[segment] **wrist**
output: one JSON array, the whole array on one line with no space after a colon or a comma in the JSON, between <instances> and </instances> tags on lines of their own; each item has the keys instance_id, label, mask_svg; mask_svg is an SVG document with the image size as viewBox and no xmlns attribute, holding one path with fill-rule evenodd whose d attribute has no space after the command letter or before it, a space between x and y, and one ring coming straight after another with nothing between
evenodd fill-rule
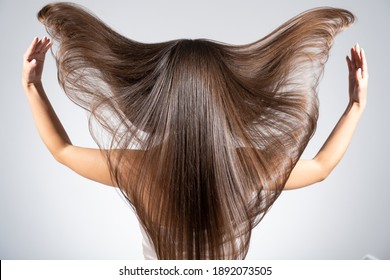
<instances>
[{"instance_id":1,"label":"wrist","mask_svg":"<svg viewBox=\"0 0 390 280\"><path fill-rule=\"evenodd\" d=\"M363 102L350 101L347 107L347 112L353 111L358 113L361 114L364 112L366 105L366 104L367 103Z\"/></svg>"},{"instance_id":2,"label":"wrist","mask_svg":"<svg viewBox=\"0 0 390 280\"><path fill-rule=\"evenodd\" d=\"M33 90L42 89L43 87L42 82L40 81L34 81L34 82L22 80L22 83L23 87L25 90L27 92L31 90Z\"/></svg>"}]
</instances>

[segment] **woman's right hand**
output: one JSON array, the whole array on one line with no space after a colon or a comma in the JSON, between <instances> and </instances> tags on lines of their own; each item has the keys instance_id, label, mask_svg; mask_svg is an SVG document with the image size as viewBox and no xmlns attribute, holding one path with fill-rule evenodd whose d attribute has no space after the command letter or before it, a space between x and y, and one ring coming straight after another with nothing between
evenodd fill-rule
<instances>
[{"instance_id":1,"label":"woman's right hand","mask_svg":"<svg viewBox=\"0 0 390 280\"><path fill-rule=\"evenodd\" d=\"M22 80L23 86L27 86L33 84L41 83L41 79L42 75L45 58L46 53L50 48L52 44L49 38L43 36L43 40L39 40L38 38L34 38L34 39L29 47L26 51L23 57L23 63Z\"/></svg>"},{"instance_id":2,"label":"woman's right hand","mask_svg":"<svg viewBox=\"0 0 390 280\"><path fill-rule=\"evenodd\" d=\"M353 135L366 105L368 78L368 69L364 51L357 45L351 49L351 58L346 57L349 71L349 91L350 101L349 105L330 135L316 156L311 160L299 160L292 171L285 185L285 189L294 189L310 185L323 180L328 176L341 160L347 149L350 144Z\"/></svg>"},{"instance_id":3,"label":"woman's right hand","mask_svg":"<svg viewBox=\"0 0 390 280\"><path fill-rule=\"evenodd\" d=\"M368 78L368 68L364 50L357 44L351 49L351 57L346 57L349 73L349 89L350 105L356 104L360 106L359 107L364 109L366 105L367 96Z\"/></svg>"}]
</instances>

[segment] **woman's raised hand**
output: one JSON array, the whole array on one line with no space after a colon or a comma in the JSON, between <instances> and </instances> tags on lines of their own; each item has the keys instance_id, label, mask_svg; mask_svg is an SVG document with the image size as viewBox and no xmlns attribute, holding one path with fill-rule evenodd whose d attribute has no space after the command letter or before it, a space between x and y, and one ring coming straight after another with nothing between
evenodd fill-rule
<instances>
[{"instance_id":1,"label":"woman's raised hand","mask_svg":"<svg viewBox=\"0 0 390 280\"><path fill-rule=\"evenodd\" d=\"M23 61L22 82L25 87L31 84L36 84L41 82L41 80L45 58L46 53L52 45L51 40L45 36L41 40L36 37L33 40L31 44L24 54Z\"/></svg>"},{"instance_id":2,"label":"woman's raised hand","mask_svg":"<svg viewBox=\"0 0 390 280\"><path fill-rule=\"evenodd\" d=\"M365 108L367 96L368 76L368 68L364 50L357 44L351 49L351 57L346 57L349 73L349 91L350 101L351 105L356 103L363 108Z\"/></svg>"}]
</instances>

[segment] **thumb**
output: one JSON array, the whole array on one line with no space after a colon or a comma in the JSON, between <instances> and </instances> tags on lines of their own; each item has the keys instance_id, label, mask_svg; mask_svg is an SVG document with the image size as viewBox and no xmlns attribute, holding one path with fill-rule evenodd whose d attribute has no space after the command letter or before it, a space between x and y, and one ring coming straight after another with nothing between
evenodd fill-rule
<instances>
[{"instance_id":1,"label":"thumb","mask_svg":"<svg viewBox=\"0 0 390 280\"><path fill-rule=\"evenodd\" d=\"M35 70L35 69L37 66L37 61L36 59L32 59L28 64L28 66L30 70L30 71Z\"/></svg>"}]
</instances>

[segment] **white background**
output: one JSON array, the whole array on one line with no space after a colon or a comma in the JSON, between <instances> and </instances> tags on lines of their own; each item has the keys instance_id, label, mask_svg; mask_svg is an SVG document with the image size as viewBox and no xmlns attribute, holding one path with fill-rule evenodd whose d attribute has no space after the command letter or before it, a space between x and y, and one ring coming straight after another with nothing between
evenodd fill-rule
<instances>
[{"instance_id":1,"label":"white background","mask_svg":"<svg viewBox=\"0 0 390 280\"><path fill-rule=\"evenodd\" d=\"M300 190L284 192L264 219L253 232L248 259L360 259L369 254L381 259L390 259L390 202L390 190L387 176L389 172L389 104L388 75L390 60L387 49L390 42L389 27L390 2L357 0L339 1L280 0L266 1L205 1L107 1L85 0L76 2L85 6L120 33L137 41L154 42L180 38L208 38L234 44L249 43L262 37L291 17L307 9L319 6L333 6L349 9L358 17L357 23L337 37L320 86L320 118L317 131L304 154L304 159L313 157L326 139L347 105L347 71L345 56L356 41L366 50L370 71L369 97L368 106L349 149L341 163L327 179L321 183ZM0 94L0 259L142 259L141 236L136 218L129 207L115 189L92 182L80 177L55 161L43 145L35 129L29 108L20 83L21 78L22 55L34 36L46 36L44 28L36 19L36 14L48 1L0 0L0 33L1 37L0 70L1 87ZM55 62L52 57L48 56L43 81L50 100L75 145L95 147L88 131L86 114L67 99L57 83Z\"/></svg>"}]
</instances>

